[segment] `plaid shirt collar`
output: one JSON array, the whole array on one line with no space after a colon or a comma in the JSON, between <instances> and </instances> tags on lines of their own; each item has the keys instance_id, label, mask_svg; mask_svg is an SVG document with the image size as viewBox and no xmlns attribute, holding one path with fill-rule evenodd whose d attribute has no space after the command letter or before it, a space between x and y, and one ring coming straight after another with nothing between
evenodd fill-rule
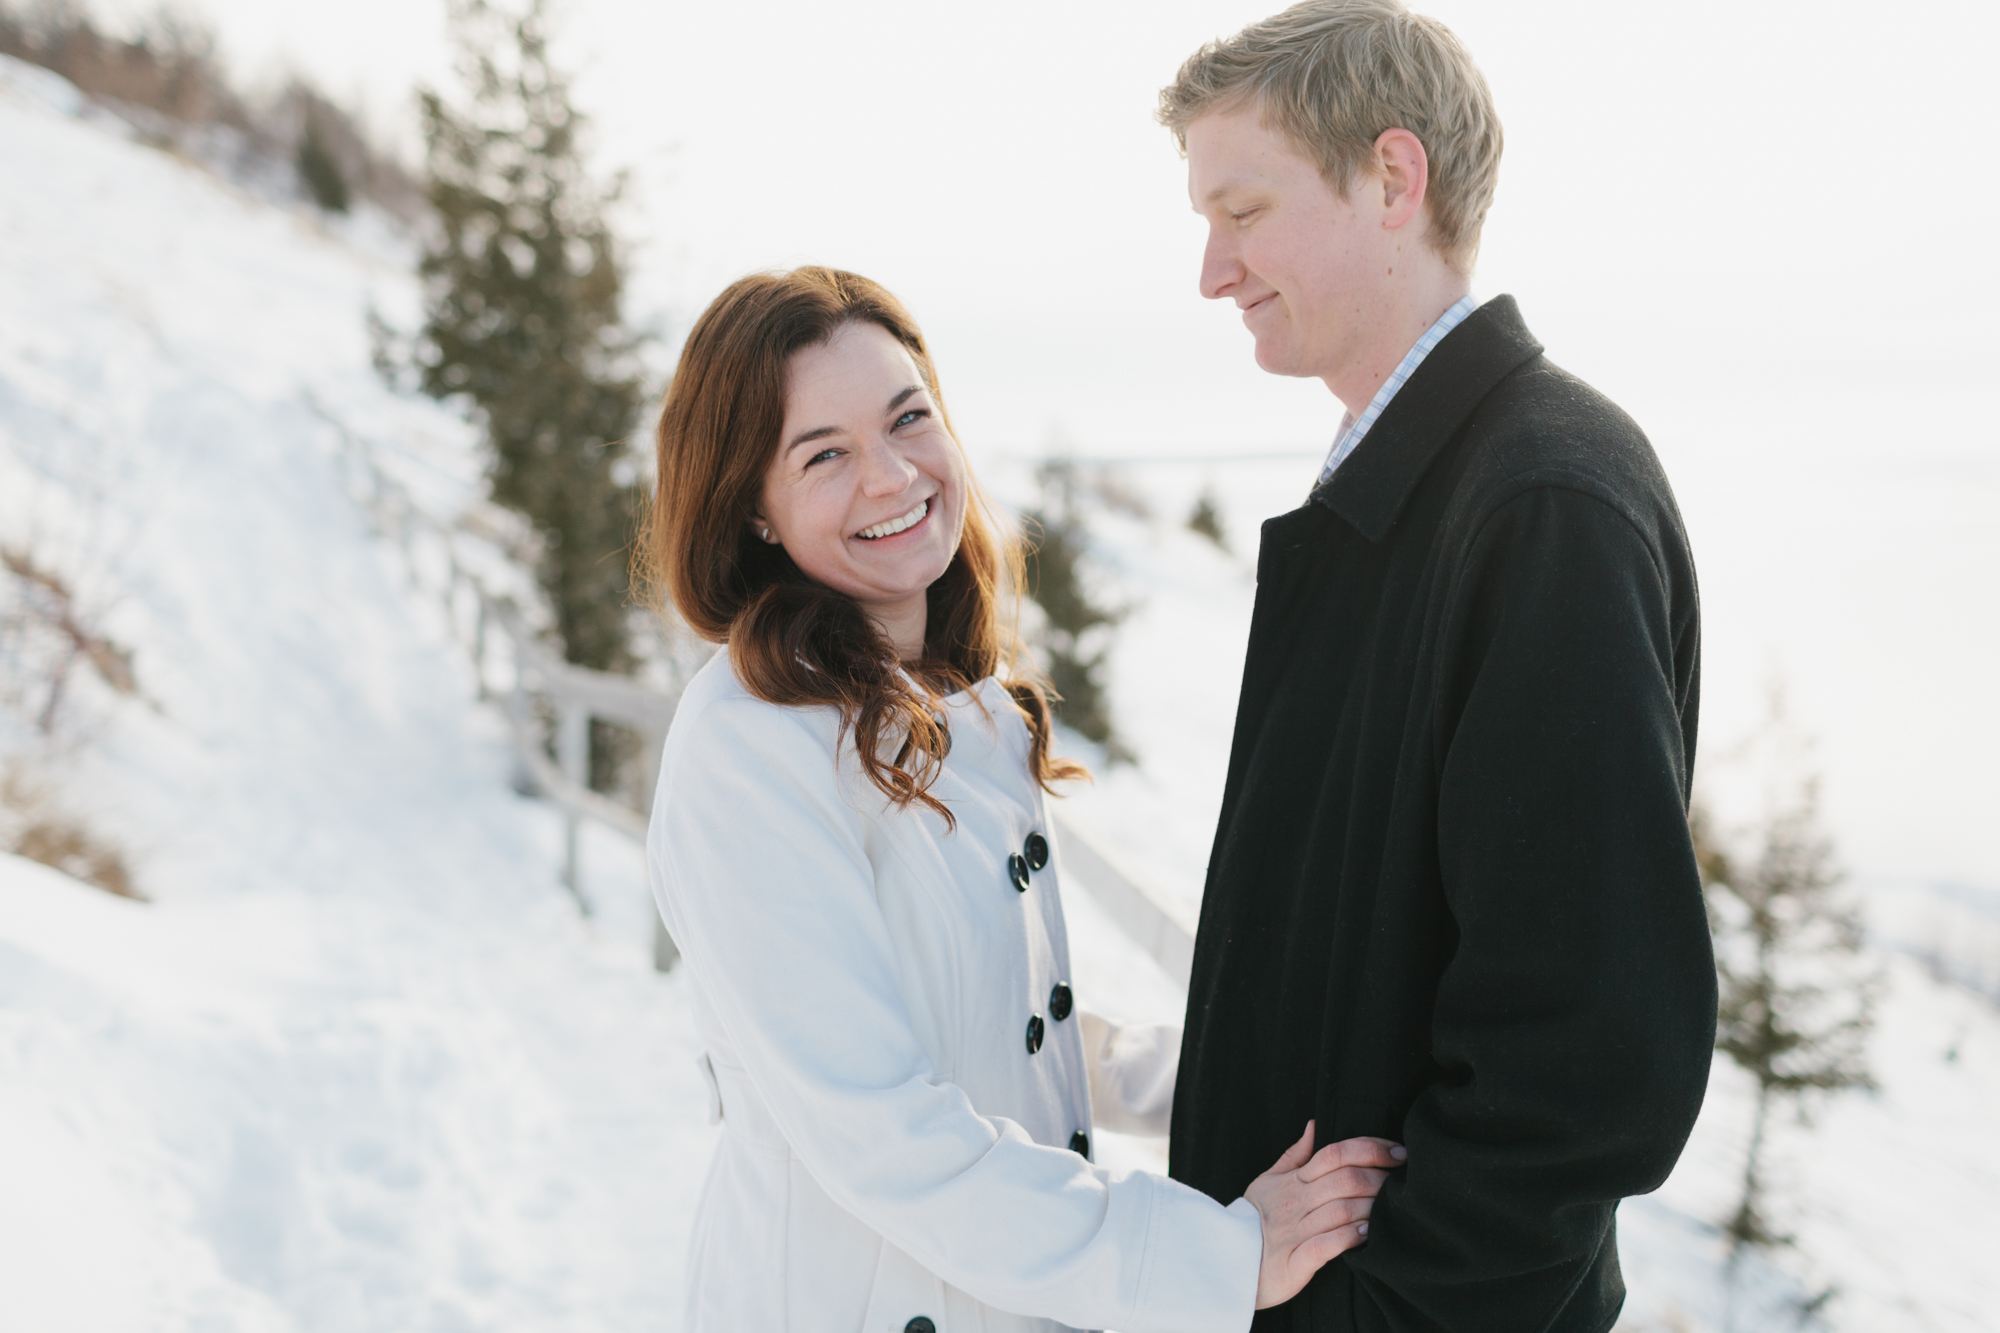
<instances>
[{"instance_id":1,"label":"plaid shirt collar","mask_svg":"<svg viewBox=\"0 0 2000 1333\"><path fill-rule=\"evenodd\" d=\"M1339 466L1354 450L1393 398L1432 350L1479 305L1469 293L1449 308L1415 343L1376 393L1358 419L1350 412L1344 413L1340 429L1314 486L1324 486Z\"/></svg>"}]
</instances>

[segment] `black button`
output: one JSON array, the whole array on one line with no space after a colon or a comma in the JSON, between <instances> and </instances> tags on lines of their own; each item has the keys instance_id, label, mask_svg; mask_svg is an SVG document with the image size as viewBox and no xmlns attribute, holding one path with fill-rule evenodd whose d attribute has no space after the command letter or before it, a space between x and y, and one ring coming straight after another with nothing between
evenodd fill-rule
<instances>
[{"instance_id":1,"label":"black button","mask_svg":"<svg viewBox=\"0 0 2000 1333\"><path fill-rule=\"evenodd\" d=\"M936 1327L933 1321L929 1317L919 1315L909 1321L905 1326L904 1333L936 1333Z\"/></svg>"},{"instance_id":2,"label":"black button","mask_svg":"<svg viewBox=\"0 0 2000 1333\"><path fill-rule=\"evenodd\" d=\"M1026 1030L1026 1049L1032 1055L1038 1052L1043 1044L1045 1029L1044 1021L1038 1014L1029 1019Z\"/></svg>"},{"instance_id":3,"label":"black button","mask_svg":"<svg viewBox=\"0 0 2000 1333\"><path fill-rule=\"evenodd\" d=\"M1071 1150L1088 1158L1089 1154L1089 1137L1080 1130L1072 1134L1069 1144Z\"/></svg>"},{"instance_id":4,"label":"black button","mask_svg":"<svg viewBox=\"0 0 2000 1333\"><path fill-rule=\"evenodd\" d=\"M1029 887L1030 879L1028 862L1019 854L1010 854L1007 863L1008 873L1014 887L1019 891L1025 893Z\"/></svg>"},{"instance_id":5,"label":"black button","mask_svg":"<svg viewBox=\"0 0 2000 1333\"><path fill-rule=\"evenodd\" d=\"M1052 1017L1059 1022L1065 1020L1073 1010L1073 995L1070 987L1065 983L1058 982L1052 991L1049 1003Z\"/></svg>"},{"instance_id":6,"label":"black button","mask_svg":"<svg viewBox=\"0 0 2000 1333\"><path fill-rule=\"evenodd\" d=\"M1040 832L1032 832L1027 836L1024 846L1025 858L1031 870L1040 871L1047 865L1049 857L1049 845L1045 837Z\"/></svg>"}]
</instances>

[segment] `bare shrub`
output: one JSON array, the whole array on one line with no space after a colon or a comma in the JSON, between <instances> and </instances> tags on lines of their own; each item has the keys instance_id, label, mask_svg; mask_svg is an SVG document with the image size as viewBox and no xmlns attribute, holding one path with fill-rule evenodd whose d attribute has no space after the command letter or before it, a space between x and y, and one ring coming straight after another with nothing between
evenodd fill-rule
<instances>
[{"instance_id":1,"label":"bare shrub","mask_svg":"<svg viewBox=\"0 0 2000 1333\"><path fill-rule=\"evenodd\" d=\"M0 849L32 860L120 897L144 901L122 852L79 820L55 808L43 790L27 778L25 767L17 762L0 781Z\"/></svg>"},{"instance_id":2,"label":"bare shrub","mask_svg":"<svg viewBox=\"0 0 2000 1333\"><path fill-rule=\"evenodd\" d=\"M46 773L69 744L64 705L70 680L80 666L94 671L112 691L126 696L139 693L131 652L97 630L67 581L20 546L0 545L0 720L23 725L0 726L0 738L15 752L0 778L0 849L40 862L121 897L141 898L122 852L79 820L58 807L34 773Z\"/></svg>"},{"instance_id":3,"label":"bare shrub","mask_svg":"<svg viewBox=\"0 0 2000 1333\"><path fill-rule=\"evenodd\" d=\"M112 690L129 696L138 693L131 652L90 627L67 580L37 563L30 551L14 546L0 546L0 566L16 580L15 595L0 603L0 655L11 669L11 693L25 696L38 684L42 700L32 710L36 727L45 736L54 732L70 675L77 665L87 662Z\"/></svg>"},{"instance_id":4,"label":"bare shrub","mask_svg":"<svg viewBox=\"0 0 2000 1333\"><path fill-rule=\"evenodd\" d=\"M248 108L229 89L217 62L214 33L168 10L157 11L130 37L111 36L73 4L55 0L25 14L10 7L0 10L0 52L54 70L93 98L138 106L186 123L220 123L250 130L252 123Z\"/></svg>"},{"instance_id":5,"label":"bare shrub","mask_svg":"<svg viewBox=\"0 0 2000 1333\"><path fill-rule=\"evenodd\" d=\"M407 223L422 214L422 191L411 171L369 137L357 117L299 79L290 80L274 95L253 98L234 87L221 61L214 30L169 8L158 9L123 36L109 31L73 0L47 0L28 9L0 0L0 53L57 72L85 94L133 123L147 142L162 148L186 148L187 130L220 128L254 163L244 164L264 171L295 172L302 191L326 211L343 212L351 194L369 199Z\"/></svg>"}]
</instances>

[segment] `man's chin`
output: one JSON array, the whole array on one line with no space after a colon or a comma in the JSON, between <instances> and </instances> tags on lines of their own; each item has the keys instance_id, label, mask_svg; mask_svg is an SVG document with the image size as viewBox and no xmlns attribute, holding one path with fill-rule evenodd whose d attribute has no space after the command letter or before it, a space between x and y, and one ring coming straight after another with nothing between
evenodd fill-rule
<instances>
[{"instance_id":1,"label":"man's chin","mask_svg":"<svg viewBox=\"0 0 2000 1333\"><path fill-rule=\"evenodd\" d=\"M1259 338L1255 346L1255 360L1260 369L1270 374L1289 377L1310 377L1311 372L1301 365L1295 349L1278 345Z\"/></svg>"}]
</instances>

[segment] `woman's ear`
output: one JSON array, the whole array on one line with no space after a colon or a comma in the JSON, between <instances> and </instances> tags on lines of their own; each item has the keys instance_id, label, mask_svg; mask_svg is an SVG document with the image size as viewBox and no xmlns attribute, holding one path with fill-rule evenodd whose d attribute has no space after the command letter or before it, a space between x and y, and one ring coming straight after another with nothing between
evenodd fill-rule
<instances>
[{"instance_id":1,"label":"woman's ear","mask_svg":"<svg viewBox=\"0 0 2000 1333\"><path fill-rule=\"evenodd\" d=\"M778 544L779 540L769 523L760 512L753 512L748 521L752 533L760 540L770 544Z\"/></svg>"}]
</instances>

